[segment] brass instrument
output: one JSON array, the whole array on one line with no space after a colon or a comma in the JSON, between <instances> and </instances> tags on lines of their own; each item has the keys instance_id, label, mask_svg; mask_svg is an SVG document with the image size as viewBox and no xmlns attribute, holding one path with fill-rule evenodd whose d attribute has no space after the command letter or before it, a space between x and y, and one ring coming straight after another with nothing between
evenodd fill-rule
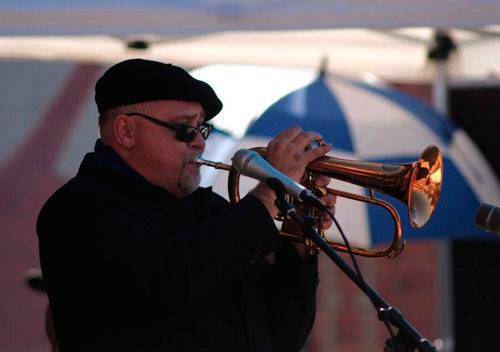
<instances>
[{"instance_id":1,"label":"brass instrument","mask_svg":"<svg viewBox=\"0 0 500 352\"><path fill-rule=\"evenodd\" d=\"M301 182L310 189L316 175L323 175L370 189L370 197L363 196L329 188L320 189L315 191L332 193L338 196L380 206L389 212L395 224L394 238L388 248L381 250L372 250L356 247L351 247L353 254L369 257L381 257L386 256L392 258L398 255L404 247L404 243L402 239L401 222L399 215L392 205L374 197L374 189L402 201L408 207L408 214L412 227L419 228L423 226L428 222L436 208L442 184L443 170L443 162L441 152L437 146L429 146L421 154L419 159L415 162L403 164L387 164L343 159L329 156L323 156L311 162L307 167ZM229 171L228 186L229 196L232 203L240 201L239 186L240 172L230 165L201 159L194 161L200 165L204 165ZM311 248L314 244L302 236L288 233L280 232L280 234L298 242L304 243ZM343 244L326 240L333 249L347 252L347 247ZM252 148L264 157L266 156L266 148Z\"/></svg>"}]
</instances>

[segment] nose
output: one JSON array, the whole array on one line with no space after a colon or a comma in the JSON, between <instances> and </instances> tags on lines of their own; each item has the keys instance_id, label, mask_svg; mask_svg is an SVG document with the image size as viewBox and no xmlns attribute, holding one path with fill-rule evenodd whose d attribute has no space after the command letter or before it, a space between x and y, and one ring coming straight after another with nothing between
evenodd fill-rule
<instances>
[{"instance_id":1,"label":"nose","mask_svg":"<svg viewBox=\"0 0 500 352\"><path fill-rule=\"evenodd\" d=\"M201 133L197 133L194 139L190 142L188 144L189 147L198 151L204 151L206 142L205 143L205 139L202 137Z\"/></svg>"}]
</instances>

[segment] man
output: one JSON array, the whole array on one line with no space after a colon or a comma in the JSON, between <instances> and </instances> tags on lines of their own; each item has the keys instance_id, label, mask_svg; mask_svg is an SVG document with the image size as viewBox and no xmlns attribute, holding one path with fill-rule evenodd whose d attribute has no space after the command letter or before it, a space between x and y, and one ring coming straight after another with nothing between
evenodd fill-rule
<instances>
[{"instance_id":1,"label":"man","mask_svg":"<svg viewBox=\"0 0 500 352\"><path fill-rule=\"evenodd\" d=\"M317 276L317 258L306 254L302 247L277 238L277 230L272 219L277 213L274 193L261 183L236 205L231 205L208 189L198 188L200 177L199 168L193 161L203 153L205 141L211 129L206 123L221 110L222 104L210 86L193 78L181 68L157 62L135 59L122 62L110 68L95 85L101 138L97 141L94 152L86 155L76 176L54 194L43 207L37 223L42 270L47 287L60 351L299 351L303 346L314 321ZM331 150L330 144L306 152L306 146L322 136L295 127L281 133L269 143L267 160L282 172L299 181L306 164ZM323 202L333 208L335 199L328 195ZM325 184L329 179L319 177L318 183ZM268 255L274 251L274 262Z\"/></svg>"}]
</instances>

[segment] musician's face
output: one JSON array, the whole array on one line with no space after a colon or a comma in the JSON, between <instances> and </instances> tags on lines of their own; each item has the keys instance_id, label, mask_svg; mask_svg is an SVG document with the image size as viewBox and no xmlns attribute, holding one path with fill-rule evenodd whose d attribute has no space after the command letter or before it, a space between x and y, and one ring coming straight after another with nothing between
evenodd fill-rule
<instances>
[{"instance_id":1,"label":"musician's face","mask_svg":"<svg viewBox=\"0 0 500 352\"><path fill-rule=\"evenodd\" d=\"M165 189L177 198L183 198L198 188L200 181L200 175L199 166L192 161L203 153L205 146L205 141L199 132L191 142L184 142L176 139L176 132L137 116L138 131L136 145L140 158L142 173L148 181ZM155 118L172 124L187 125L196 127L203 123L205 118L205 112L201 105L195 102L168 100L149 102L144 104L144 113Z\"/></svg>"}]
</instances>

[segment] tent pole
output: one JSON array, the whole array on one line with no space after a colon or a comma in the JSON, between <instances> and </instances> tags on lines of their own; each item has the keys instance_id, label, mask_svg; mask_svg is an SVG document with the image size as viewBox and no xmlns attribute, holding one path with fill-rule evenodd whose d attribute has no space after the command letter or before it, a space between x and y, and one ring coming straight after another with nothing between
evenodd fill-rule
<instances>
[{"instance_id":1,"label":"tent pole","mask_svg":"<svg viewBox=\"0 0 500 352\"><path fill-rule=\"evenodd\" d=\"M447 116L448 110L448 76L447 72L448 68L448 61L435 61L435 78L433 82L432 88L432 92L433 106L436 110Z\"/></svg>"},{"instance_id":2,"label":"tent pole","mask_svg":"<svg viewBox=\"0 0 500 352\"><path fill-rule=\"evenodd\" d=\"M455 350L454 341L454 313L453 308L454 304L453 287L452 254L452 246L450 241L446 240L438 241L437 247L438 257L438 305L439 331L443 346L441 350L444 352L451 352ZM435 60L436 76L432 88L433 105L435 109L443 114L448 119L448 60Z\"/></svg>"}]
</instances>

